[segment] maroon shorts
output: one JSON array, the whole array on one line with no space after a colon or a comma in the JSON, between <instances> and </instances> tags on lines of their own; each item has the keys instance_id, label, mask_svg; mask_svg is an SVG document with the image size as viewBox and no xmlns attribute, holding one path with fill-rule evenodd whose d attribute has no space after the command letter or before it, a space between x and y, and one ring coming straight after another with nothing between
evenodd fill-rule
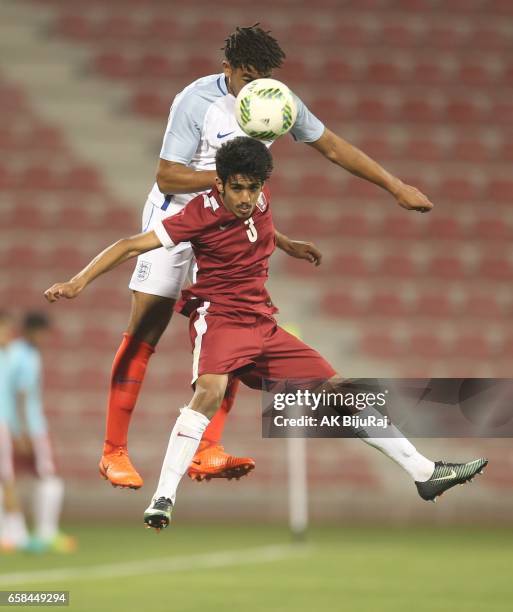
<instances>
[{"instance_id":1,"label":"maroon shorts","mask_svg":"<svg viewBox=\"0 0 513 612\"><path fill-rule=\"evenodd\" d=\"M244 314L222 311L211 311L211 303L203 302L200 307L190 315L190 335L193 351L193 384L202 374L230 374L241 375L242 381L301 379L327 380L337 374L331 365L316 351L280 327L272 316L261 314ZM252 386L258 385L247 382ZM250 375L246 377L241 374Z\"/></svg>"}]
</instances>

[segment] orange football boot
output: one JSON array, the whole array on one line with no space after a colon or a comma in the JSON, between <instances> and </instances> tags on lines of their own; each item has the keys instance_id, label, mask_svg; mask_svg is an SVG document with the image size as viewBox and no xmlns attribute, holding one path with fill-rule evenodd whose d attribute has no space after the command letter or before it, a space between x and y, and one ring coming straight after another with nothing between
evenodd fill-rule
<instances>
[{"instance_id":1,"label":"orange football boot","mask_svg":"<svg viewBox=\"0 0 513 612\"><path fill-rule=\"evenodd\" d=\"M191 479L199 481L208 480L215 478L238 479L247 474L255 468L255 460L246 457L242 458L233 456L225 452L223 446L219 444L214 444L206 440L201 442L188 470L188 474Z\"/></svg>"},{"instance_id":2,"label":"orange football boot","mask_svg":"<svg viewBox=\"0 0 513 612\"><path fill-rule=\"evenodd\" d=\"M103 455L99 464L99 470L102 477L110 482L115 487L138 489L143 485L143 480L132 464L128 455L126 447L118 447L113 452Z\"/></svg>"}]
</instances>

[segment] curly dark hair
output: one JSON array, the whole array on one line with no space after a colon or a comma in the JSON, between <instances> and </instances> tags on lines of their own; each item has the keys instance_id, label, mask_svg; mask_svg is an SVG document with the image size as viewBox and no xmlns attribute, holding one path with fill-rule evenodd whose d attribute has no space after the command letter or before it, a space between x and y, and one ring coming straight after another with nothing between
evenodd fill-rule
<instances>
[{"instance_id":1,"label":"curly dark hair","mask_svg":"<svg viewBox=\"0 0 513 612\"><path fill-rule=\"evenodd\" d=\"M226 59L233 68L245 68L252 67L260 73L266 74L274 68L281 67L286 56L276 39L271 36L269 32L259 27L259 22L249 27L237 27L233 33L225 40L225 45L223 49Z\"/></svg>"},{"instance_id":2,"label":"curly dark hair","mask_svg":"<svg viewBox=\"0 0 513 612\"><path fill-rule=\"evenodd\" d=\"M273 159L267 147L261 142L252 138L241 136L228 141L221 146L217 152L216 157L216 168L217 174L224 185L229 177L239 175L257 180L263 183L270 177L273 169Z\"/></svg>"}]
</instances>

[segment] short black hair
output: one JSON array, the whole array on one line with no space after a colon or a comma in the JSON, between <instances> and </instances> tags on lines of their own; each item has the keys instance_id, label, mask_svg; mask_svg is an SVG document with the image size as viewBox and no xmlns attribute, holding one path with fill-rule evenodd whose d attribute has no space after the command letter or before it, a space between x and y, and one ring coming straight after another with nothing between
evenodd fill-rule
<instances>
[{"instance_id":1,"label":"short black hair","mask_svg":"<svg viewBox=\"0 0 513 612\"><path fill-rule=\"evenodd\" d=\"M22 325L22 329L29 332L41 329L48 329L50 326L50 322L48 317L43 313L34 311L26 313L23 319Z\"/></svg>"},{"instance_id":2,"label":"short black hair","mask_svg":"<svg viewBox=\"0 0 513 612\"><path fill-rule=\"evenodd\" d=\"M273 159L267 147L261 142L252 138L241 136L230 140L223 144L218 150L216 156L216 168L217 174L224 185L230 176L241 175L250 178L258 179L263 184L270 176L273 169Z\"/></svg>"},{"instance_id":3,"label":"short black hair","mask_svg":"<svg viewBox=\"0 0 513 612\"><path fill-rule=\"evenodd\" d=\"M237 27L233 33L225 40L224 54L226 59L230 64L232 68L245 68L252 67L260 73L266 74L274 68L280 68L286 56L276 39L268 32L259 27L259 22L249 27Z\"/></svg>"}]
</instances>

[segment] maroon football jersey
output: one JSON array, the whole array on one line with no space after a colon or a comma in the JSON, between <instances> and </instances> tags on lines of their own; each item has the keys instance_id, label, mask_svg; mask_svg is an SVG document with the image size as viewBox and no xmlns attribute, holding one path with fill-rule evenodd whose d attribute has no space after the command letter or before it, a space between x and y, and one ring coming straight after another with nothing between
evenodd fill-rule
<instances>
[{"instance_id":1,"label":"maroon football jersey","mask_svg":"<svg viewBox=\"0 0 513 612\"><path fill-rule=\"evenodd\" d=\"M162 226L166 236L158 226L156 231L166 248L171 248L180 242L190 241L199 267L196 283L183 291L176 309L185 312L191 309L191 299L211 302L210 312L217 307L271 314L278 310L273 306L265 286L268 277L269 259L275 248L275 230L270 209L270 191L264 187L252 216L248 219L239 219L226 209L216 188L207 194L201 194L190 201L179 213L163 219Z\"/></svg>"}]
</instances>

